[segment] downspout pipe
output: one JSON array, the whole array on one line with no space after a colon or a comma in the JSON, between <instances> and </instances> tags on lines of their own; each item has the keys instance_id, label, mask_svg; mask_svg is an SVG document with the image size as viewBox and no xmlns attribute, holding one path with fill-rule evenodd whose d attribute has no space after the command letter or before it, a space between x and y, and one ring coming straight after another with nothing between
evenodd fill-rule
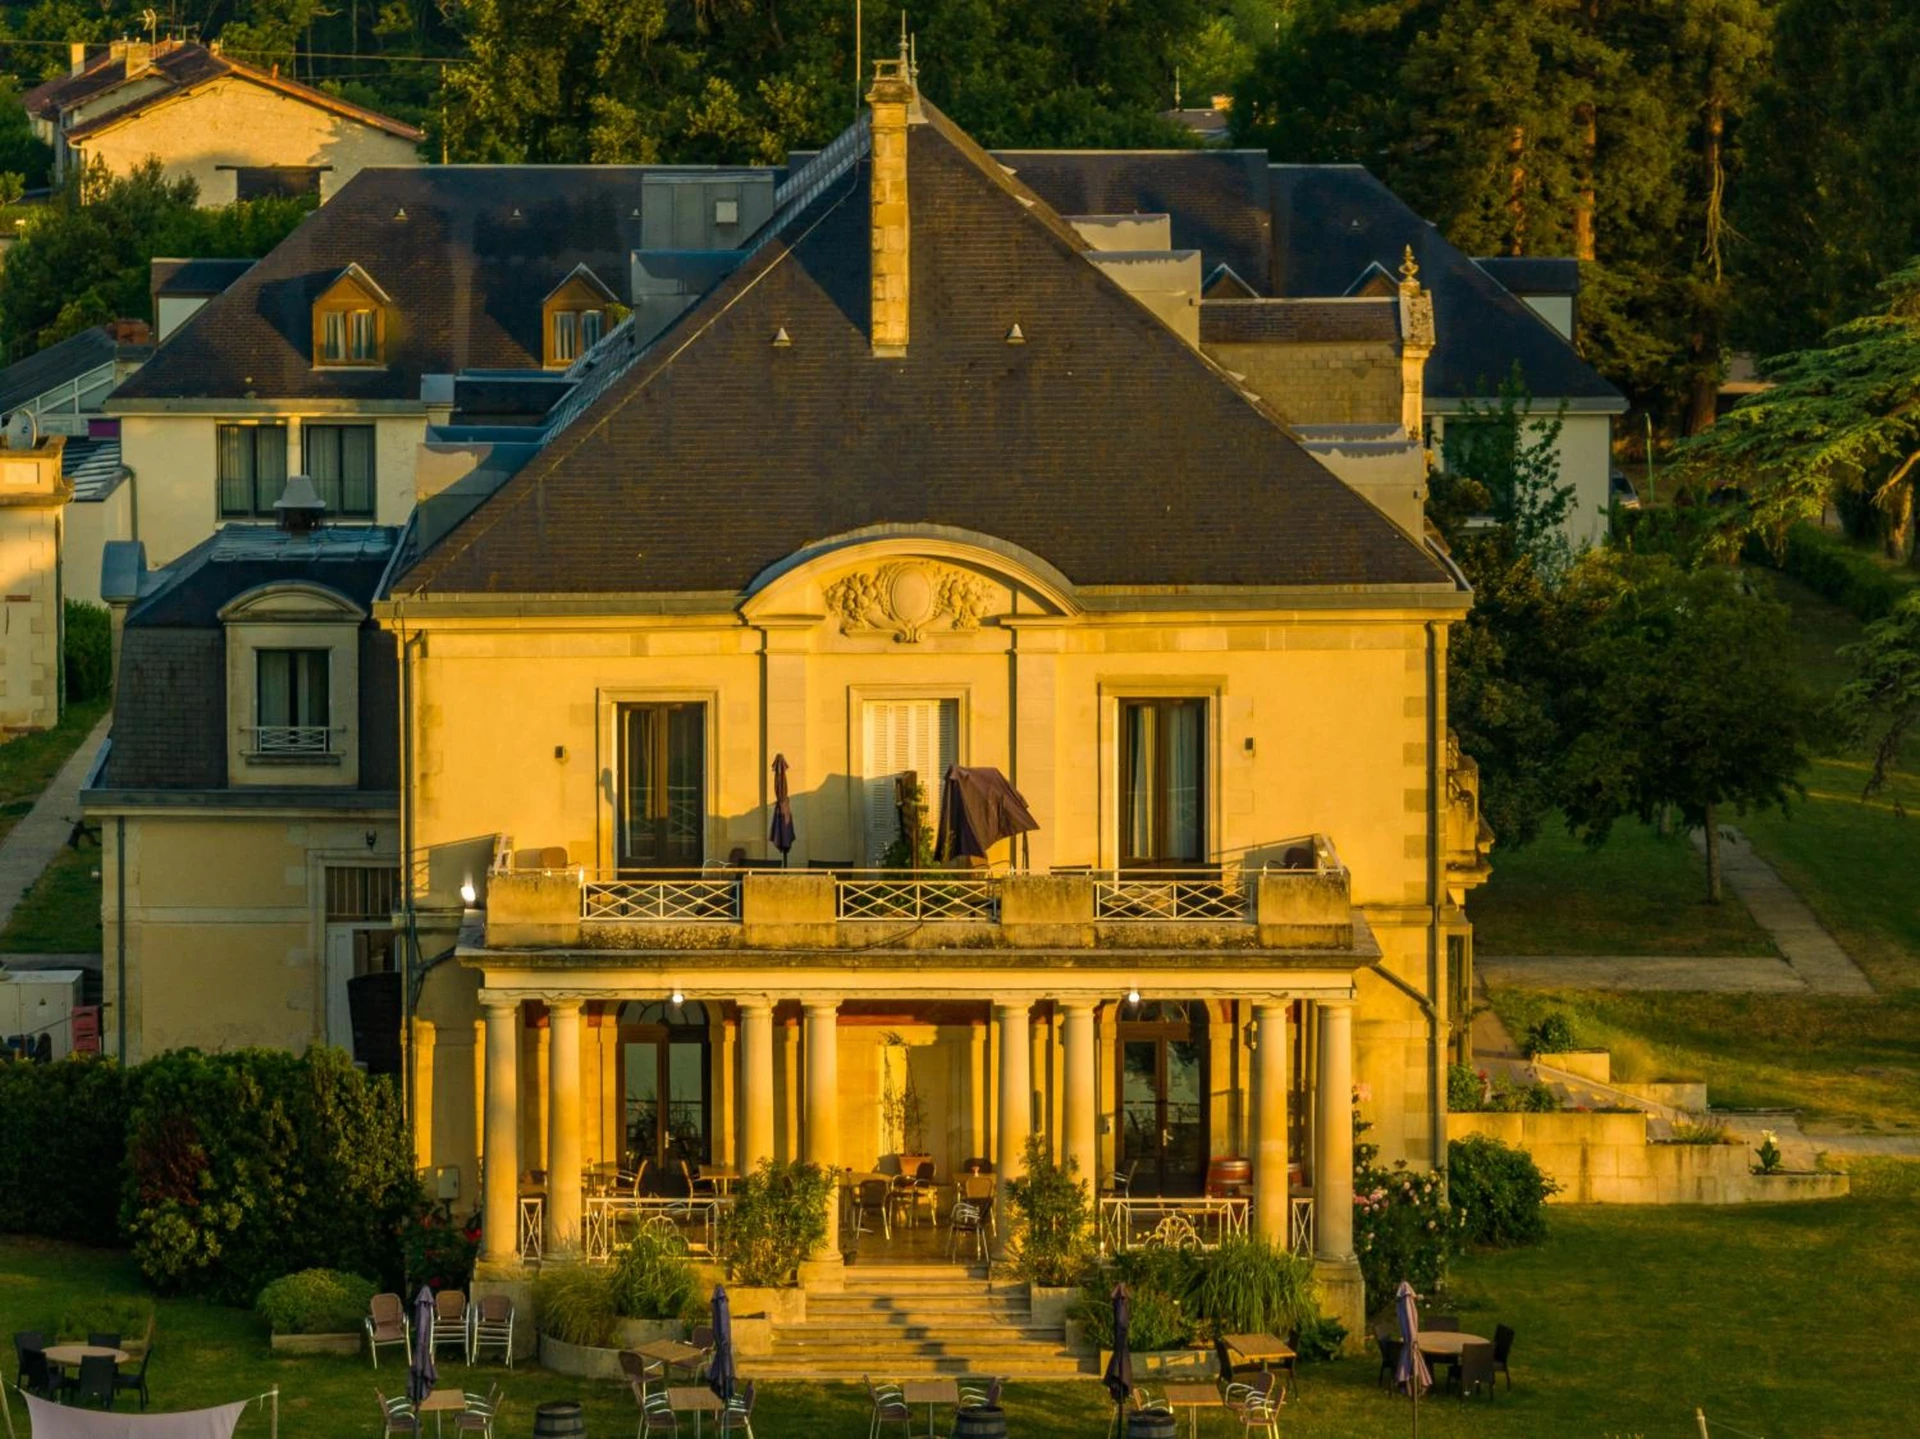
<instances>
[{"instance_id":1,"label":"downspout pipe","mask_svg":"<svg viewBox=\"0 0 1920 1439\"><path fill-rule=\"evenodd\" d=\"M415 883L415 837L413 787L413 654L423 635L406 631L403 608L397 607L400 639L400 670L401 784L400 807L404 876L403 892L405 936L402 946L402 999L401 1034L403 1098L410 1138L417 1124L412 1019L417 1000L417 987L424 974L419 961Z\"/></svg>"},{"instance_id":2,"label":"downspout pipe","mask_svg":"<svg viewBox=\"0 0 1920 1439\"><path fill-rule=\"evenodd\" d=\"M1444 1176L1446 1163L1445 1070L1446 1036L1443 1021L1433 997L1441 995L1446 960L1441 918L1445 900L1445 835L1446 679L1445 650L1448 633L1444 622L1427 622L1428 685L1428 890L1429 898L1427 999L1420 1004L1429 1024L1429 1108L1431 1152L1434 1169Z\"/></svg>"},{"instance_id":3,"label":"downspout pipe","mask_svg":"<svg viewBox=\"0 0 1920 1439\"><path fill-rule=\"evenodd\" d=\"M116 944L118 1057L122 1068L127 1065L127 957L125 932L126 922L126 817L120 814L116 819Z\"/></svg>"}]
</instances>

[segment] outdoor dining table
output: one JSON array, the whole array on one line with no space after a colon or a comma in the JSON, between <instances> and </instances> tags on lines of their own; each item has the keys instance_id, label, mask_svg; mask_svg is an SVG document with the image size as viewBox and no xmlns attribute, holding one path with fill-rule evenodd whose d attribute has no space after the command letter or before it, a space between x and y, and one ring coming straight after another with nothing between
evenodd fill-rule
<instances>
[{"instance_id":1,"label":"outdoor dining table","mask_svg":"<svg viewBox=\"0 0 1920 1439\"><path fill-rule=\"evenodd\" d=\"M131 1355L123 1349L75 1343L48 1347L43 1351L48 1363L69 1367L78 1367L84 1358L105 1356L112 1357L116 1365L125 1364Z\"/></svg>"},{"instance_id":2,"label":"outdoor dining table","mask_svg":"<svg viewBox=\"0 0 1920 1439\"><path fill-rule=\"evenodd\" d=\"M435 1417L436 1436L440 1433L444 1415L448 1413L460 1414L467 1410L465 1393L457 1387L435 1388L415 1406L415 1413L421 1415L432 1413Z\"/></svg>"},{"instance_id":3,"label":"outdoor dining table","mask_svg":"<svg viewBox=\"0 0 1920 1439\"><path fill-rule=\"evenodd\" d=\"M686 1369L690 1377L697 1374L698 1366L706 1358L706 1351L683 1341L671 1339L660 1339L636 1345L633 1351L644 1358L657 1361L670 1369Z\"/></svg>"},{"instance_id":4,"label":"outdoor dining table","mask_svg":"<svg viewBox=\"0 0 1920 1439\"><path fill-rule=\"evenodd\" d=\"M934 1434L934 1406L939 1405L958 1406L960 1397L957 1379L948 1377L905 1381L902 1386L903 1399L909 1405L923 1403L927 1404L929 1437Z\"/></svg>"},{"instance_id":5,"label":"outdoor dining table","mask_svg":"<svg viewBox=\"0 0 1920 1439\"><path fill-rule=\"evenodd\" d=\"M1198 1436L1198 1410L1204 1407L1224 1407L1224 1400L1218 1387L1211 1383L1183 1383L1169 1385L1165 1391L1165 1401L1173 1409L1187 1408L1189 1413L1189 1435Z\"/></svg>"},{"instance_id":6,"label":"outdoor dining table","mask_svg":"<svg viewBox=\"0 0 1920 1439\"><path fill-rule=\"evenodd\" d=\"M1419 1347L1423 1354L1434 1357L1448 1359L1458 1359L1464 1346L1471 1344L1492 1344L1491 1340L1479 1335L1457 1331L1422 1331L1419 1336Z\"/></svg>"},{"instance_id":7,"label":"outdoor dining table","mask_svg":"<svg viewBox=\"0 0 1920 1439\"><path fill-rule=\"evenodd\" d=\"M669 1408L676 1412L690 1412L694 1414L696 1439L700 1436L704 1413L722 1413L725 1408L725 1402L709 1388L703 1385L669 1387L666 1391Z\"/></svg>"},{"instance_id":8,"label":"outdoor dining table","mask_svg":"<svg viewBox=\"0 0 1920 1439\"><path fill-rule=\"evenodd\" d=\"M732 1187L740 1178L739 1172L734 1166L725 1164L700 1165L697 1176L700 1180L712 1182L716 1194L723 1197L729 1195Z\"/></svg>"},{"instance_id":9,"label":"outdoor dining table","mask_svg":"<svg viewBox=\"0 0 1920 1439\"><path fill-rule=\"evenodd\" d=\"M1266 1367L1269 1363L1295 1359L1295 1353L1285 1341L1273 1335L1264 1333L1228 1335L1224 1341L1228 1347L1250 1363Z\"/></svg>"}]
</instances>

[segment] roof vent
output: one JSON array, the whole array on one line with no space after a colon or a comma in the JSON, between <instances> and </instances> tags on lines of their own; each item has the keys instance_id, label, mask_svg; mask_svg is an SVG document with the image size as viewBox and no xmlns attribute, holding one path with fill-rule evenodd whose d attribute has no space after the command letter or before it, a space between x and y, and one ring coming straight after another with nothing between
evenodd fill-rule
<instances>
[{"instance_id":1,"label":"roof vent","mask_svg":"<svg viewBox=\"0 0 1920 1439\"><path fill-rule=\"evenodd\" d=\"M323 519L326 507L309 477L302 473L289 476L281 498L274 505L280 529L289 534L307 534L318 528Z\"/></svg>"},{"instance_id":2,"label":"roof vent","mask_svg":"<svg viewBox=\"0 0 1920 1439\"><path fill-rule=\"evenodd\" d=\"M784 327L778 327L772 341L773 347L782 348L790 347L792 343L790 336Z\"/></svg>"},{"instance_id":3,"label":"roof vent","mask_svg":"<svg viewBox=\"0 0 1920 1439\"><path fill-rule=\"evenodd\" d=\"M1016 322L1009 329L1005 337L1006 343L1010 345L1020 345L1026 343L1026 338L1020 325Z\"/></svg>"},{"instance_id":4,"label":"roof vent","mask_svg":"<svg viewBox=\"0 0 1920 1439\"><path fill-rule=\"evenodd\" d=\"M407 213L403 205L396 210L393 219L402 223L408 219Z\"/></svg>"}]
</instances>

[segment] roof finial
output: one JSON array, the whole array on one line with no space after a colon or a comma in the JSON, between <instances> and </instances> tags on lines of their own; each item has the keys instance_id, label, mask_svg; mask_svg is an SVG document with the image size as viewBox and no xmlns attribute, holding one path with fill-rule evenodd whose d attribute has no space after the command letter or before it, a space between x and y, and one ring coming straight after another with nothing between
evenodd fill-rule
<instances>
[{"instance_id":1,"label":"roof finial","mask_svg":"<svg viewBox=\"0 0 1920 1439\"><path fill-rule=\"evenodd\" d=\"M907 12L903 6L901 13L901 20L899 50L899 58L904 66L908 65L911 59Z\"/></svg>"},{"instance_id":2,"label":"roof finial","mask_svg":"<svg viewBox=\"0 0 1920 1439\"><path fill-rule=\"evenodd\" d=\"M1403 286L1416 286L1418 281L1419 266L1415 258L1413 249L1410 244L1405 247L1403 259L1399 272Z\"/></svg>"}]
</instances>

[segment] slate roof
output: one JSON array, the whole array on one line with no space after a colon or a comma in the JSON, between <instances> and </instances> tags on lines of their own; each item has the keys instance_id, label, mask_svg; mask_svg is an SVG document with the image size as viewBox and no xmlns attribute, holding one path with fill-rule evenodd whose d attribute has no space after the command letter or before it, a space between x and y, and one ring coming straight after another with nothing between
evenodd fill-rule
<instances>
[{"instance_id":1,"label":"slate roof","mask_svg":"<svg viewBox=\"0 0 1920 1439\"><path fill-rule=\"evenodd\" d=\"M0 414L9 411L116 359L137 359L151 352L152 345L124 345L115 339L111 325L92 326L0 370Z\"/></svg>"},{"instance_id":2,"label":"slate roof","mask_svg":"<svg viewBox=\"0 0 1920 1439\"><path fill-rule=\"evenodd\" d=\"M370 167L362 170L267 256L196 313L114 397L114 402L259 396L296 399L418 400L421 375L473 369L541 368L541 300L582 262L628 301L629 253L641 245L642 178L659 166L458 166L454 167ZM311 303L350 263L358 263L394 300L387 366L367 369L313 368Z\"/></svg>"},{"instance_id":3,"label":"slate roof","mask_svg":"<svg viewBox=\"0 0 1920 1439\"><path fill-rule=\"evenodd\" d=\"M1272 166L1274 292L1285 297L1341 294L1372 264L1397 274L1406 247L1412 247L1422 283L1432 292L1437 343L1425 371L1429 401L1491 394L1517 361L1533 396L1568 400L1573 407L1625 411L1626 399L1547 324L1361 166Z\"/></svg>"},{"instance_id":4,"label":"slate roof","mask_svg":"<svg viewBox=\"0 0 1920 1439\"><path fill-rule=\"evenodd\" d=\"M62 452L63 475L73 486L75 502L97 502L107 497L124 481L127 473L123 463L120 437L116 435L108 437L68 437Z\"/></svg>"},{"instance_id":5,"label":"slate roof","mask_svg":"<svg viewBox=\"0 0 1920 1439\"><path fill-rule=\"evenodd\" d=\"M1208 299L1200 305L1200 335L1202 344L1270 343L1396 342L1400 339L1398 297L1324 300L1258 299Z\"/></svg>"},{"instance_id":6,"label":"slate roof","mask_svg":"<svg viewBox=\"0 0 1920 1439\"><path fill-rule=\"evenodd\" d=\"M305 580L333 588L364 607L369 605L391 556L398 532L391 528L327 527L306 536L289 535L265 525L230 525L168 565L129 611L122 640L111 746L97 788L206 790L227 788L227 713L225 632L218 611L233 599L263 584ZM362 627L360 645L360 708L356 728L361 747L357 792L397 790L397 670L393 640L369 621Z\"/></svg>"},{"instance_id":7,"label":"slate roof","mask_svg":"<svg viewBox=\"0 0 1920 1439\"><path fill-rule=\"evenodd\" d=\"M1571 258L1523 256L1477 257L1475 263L1516 295L1555 295L1576 296L1580 290L1579 262Z\"/></svg>"},{"instance_id":8,"label":"slate roof","mask_svg":"<svg viewBox=\"0 0 1920 1439\"><path fill-rule=\"evenodd\" d=\"M151 263L151 288L156 297L193 297L212 296L222 293L245 274L257 261L252 258L235 259L221 258L156 258Z\"/></svg>"},{"instance_id":9,"label":"slate roof","mask_svg":"<svg viewBox=\"0 0 1920 1439\"><path fill-rule=\"evenodd\" d=\"M328 93L250 66L197 44L185 43L152 51L149 68L135 71L131 79L159 81L159 86L64 131L70 139L80 139L124 122L145 110L228 76L239 78L300 101L418 143L425 136L418 128ZM88 64L80 73L55 78L27 92L22 101L29 112L42 120L57 121L66 111L129 80L126 57L108 52Z\"/></svg>"},{"instance_id":10,"label":"slate roof","mask_svg":"<svg viewBox=\"0 0 1920 1439\"><path fill-rule=\"evenodd\" d=\"M1453 586L1437 561L1300 449L1279 422L1086 260L1086 241L930 105L909 134L911 340L903 359L873 358L868 333L871 243L865 125L857 125L788 183L801 198L774 215L762 244L713 292L588 398L546 448L395 581L396 594L742 592L761 571L812 541L884 523L949 526L988 533L1040 555L1078 586ZM1026 343L1011 347L1004 336L1017 322Z\"/></svg>"}]
</instances>

